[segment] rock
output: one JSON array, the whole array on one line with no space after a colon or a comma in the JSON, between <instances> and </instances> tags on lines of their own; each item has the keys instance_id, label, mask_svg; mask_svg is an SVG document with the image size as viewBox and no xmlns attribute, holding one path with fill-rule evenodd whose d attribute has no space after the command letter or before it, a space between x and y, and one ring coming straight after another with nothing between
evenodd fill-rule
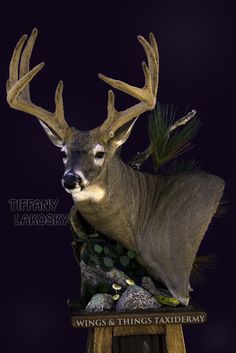
<instances>
[{"instance_id":1,"label":"rock","mask_svg":"<svg viewBox=\"0 0 236 353\"><path fill-rule=\"evenodd\" d=\"M87 265L82 261L80 262L81 276L81 296L86 295L86 284L93 288L97 288L99 285L103 284L107 284L107 282L104 278L104 277L97 273L96 268L92 268Z\"/></svg>"},{"instance_id":2,"label":"rock","mask_svg":"<svg viewBox=\"0 0 236 353\"><path fill-rule=\"evenodd\" d=\"M156 287L153 281L150 277L146 276L142 277L142 287L149 291L152 295L154 295L156 300L162 305L172 306L175 307L179 305L180 303L177 299L173 297L171 293L167 290L159 287L159 288Z\"/></svg>"},{"instance_id":3,"label":"rock","mask_svg":"<svg viewBox=\"0 0 236 353\"><path fill-rule=\"evenodd\" d=\"M157 309L161 306L156 300L149 292L142 288L136 285L132 285L134 286L129 286L121 296L119 300L116 305L116 311L122 312L125 311L139 310L150 309Z\"/></svg>"},{"instance_id":4,"label":"rock","mask_svg":"<svg viewBox=\"0 0 236 353\"><path fill-rule=\"evenodd\" d=\"M93 296L87 305L85 309L85 311L90 312L100 312L110 310L113 308L114 304L114 302L112 298L112 295L108 294L102 294L98 293Z\"/></svg>"},{"instance_id":5,"label":"rock","mask_svg":"<svg viewBox=\"0 0 236 353\"><path fill-rule=\"evenodd\" d=\"M109 284L112 289L112 284L116 284L120 285L124 289L128 287L128 283L125 281L130 278L123 272L115 268L113 268L108 272L103 271L98 265L94 268L89 266L83 261L80 262L81 274L82 285L81 288L81 293L82 295L84 290L84 286L83 284L87 282L88 283L93 287L95 287L102 283Z\"/></svg>"},{"instance_id":6,"label":"rock","mask_svg":"<svg viewBox=\"0 0 236 353\"><path fill-rule=\"evenodd\" d=\"M157 288L154 283L152 279L148 276L143 276L141 286L153 295L155 296L159 296L172 297L171 293L169 291L162 288Z\"/></svg>"}]
</instances>

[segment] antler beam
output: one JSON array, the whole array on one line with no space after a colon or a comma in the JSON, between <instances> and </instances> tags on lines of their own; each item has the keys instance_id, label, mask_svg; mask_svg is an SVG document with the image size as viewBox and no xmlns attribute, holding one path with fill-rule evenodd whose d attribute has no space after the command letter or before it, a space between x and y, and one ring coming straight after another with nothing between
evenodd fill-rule
<instances>
[{"instance_id":1,"label":"antler beam","mask_svg":"<svg viewBox=\"0 0 236 353\"><path fill-rule=\"evenodd\" d=\"M55 94L55 112L53 113L49 112L42 108L32 103L30 98L29 83L45 65L43 62L33 68L34 69L29 70L29 66L31 55L38 32L36 28L34 28L27 42L27 35L23 35L18 42L14 50L10 64L9 71L9 78L7 82L7 101L12 108L19 110L37 117L40 121L44 123L57 133L59 137L63 139L67 130L69 127L66 122L64 117L63 100L62 96L63 86L63 82L59 81ZM23 49L25 42L26 44L24 50Z\"/></svg>"},{"instance_id":2,"label":"antler beam","mask_svg":"<svg viewBox=\"0 0 236 353\"><path fill-rule=\"evenodd\" d=\"M148 65L143 61L142 66L145 78L145 83L143 88L135 87L121 81L110 78L100 73L98 77L113 87L132 96L141 102L123 111L117 111L115 108L115 97L113 91L109 89L108 96L108 104L107 108L108 112L107 118L101 126L101 130L109 130L109 132L113 132L126 123L145 112L153 109L156 103L156 98L158 85L159 63L159 57L157 45L154 35L151 32L149 36L150 43L140 35L138 39L145 51L148 61Z\"/></svg>"}]
</instances>

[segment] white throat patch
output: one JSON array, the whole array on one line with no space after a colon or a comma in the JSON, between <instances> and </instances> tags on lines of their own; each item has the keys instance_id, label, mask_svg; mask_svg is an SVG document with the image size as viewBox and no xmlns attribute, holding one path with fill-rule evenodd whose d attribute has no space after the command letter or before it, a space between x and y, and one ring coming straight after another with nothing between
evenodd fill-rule
<instances>
[{"instance_id":1,"label":"white throat patch","mask_svg":"<svg viewBox=\"0 0 236 353\"><path fill-rule=\"evenodd\" d=\"M96 202L99 202L104 198L105 194L105 190L99 186L95 185L89 185L84 189L80 191L76 189L71 190L71 192L74 202L78 202L82 201L89 200Z\"/></svg>"}]
</instances>

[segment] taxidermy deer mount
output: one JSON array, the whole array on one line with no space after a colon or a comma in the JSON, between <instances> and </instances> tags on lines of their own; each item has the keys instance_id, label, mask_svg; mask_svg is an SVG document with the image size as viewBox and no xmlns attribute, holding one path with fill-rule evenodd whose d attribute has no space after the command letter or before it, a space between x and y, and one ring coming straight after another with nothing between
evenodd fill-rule
<instances>
[{"instance_id":1,"label":"taxidermy deer mount","mask_svg":"<svg viewBox=\"0 0 236 353\"><path fill-rule=\"evenodd\" d=\"M11 107L37 117L52 142L63 151L65 168L62 183L66 191L70 193L79 212L95 229L108 237L119 242L136 253L138 262L144 266L152 278L163 282L175 298L187 306L189 299L189 277L198 248L216 210L224 190L224 181L218 177L204 172L192 173L181 173L172 176L154 175L143 173L123 163L116 153L117 148L126 142L139 115L155 108L158 83L159 57L156 41L152 32L148 41L141 36L137 36L147 56L147 63L142 63L145 80L143 88L135 87L123 82L99 74L99 78L111 86L136 98L140 102L124 111L116 111L114 94L112 90L108 91L107 117L103 124L90 131L80 131L70 126L65 122L62 96L63 84L60 80L55 95L55 112L51 113L36 105L30 100L29 83L45 64L41 63L30 70L29 63L38 30L34 29L28 40L26 35L22 36L16 46L11 60L7 85L7 101ZM178 123L183 125L196 113L193 111Z\"/></svg>"}]
</instances>

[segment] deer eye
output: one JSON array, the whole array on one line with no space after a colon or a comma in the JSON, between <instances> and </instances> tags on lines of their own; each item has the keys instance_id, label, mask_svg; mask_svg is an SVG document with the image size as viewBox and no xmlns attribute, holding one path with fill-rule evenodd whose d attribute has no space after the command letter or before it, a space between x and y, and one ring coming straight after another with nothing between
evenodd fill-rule
<instances>
[{"instance_id":1,"label":"deer eye","mask_svg":"<svg viewBox=\"0 0 236 353\"><path fill-rule=\"evenodd\" d=\"M66 164L68 159L67 155L64 150L63 152L62 150L62 156L63 158L62 159L64 164Z\"/></svg>"},{"instance_id":2,"label":"deer eye","mask_svg":"<svg viewBox=\"0 0 236 353\"><path fill-rule=\"evenodd\" d=\"M105 153L106 152L101 151L97 151L99 152L96 152L95 157L96 158L100 159L104 157Z\"/></svg>"},{"instance_id":3,"label":"deer eye","mask_svg":"<svg viewBox=\"0 0 236 353\"><path fill-rule=\"evenodd\" d=\"M63 158L63 163L66 164L68 160L68 158L66 157Z\"/></svg>"}]
</instances>

